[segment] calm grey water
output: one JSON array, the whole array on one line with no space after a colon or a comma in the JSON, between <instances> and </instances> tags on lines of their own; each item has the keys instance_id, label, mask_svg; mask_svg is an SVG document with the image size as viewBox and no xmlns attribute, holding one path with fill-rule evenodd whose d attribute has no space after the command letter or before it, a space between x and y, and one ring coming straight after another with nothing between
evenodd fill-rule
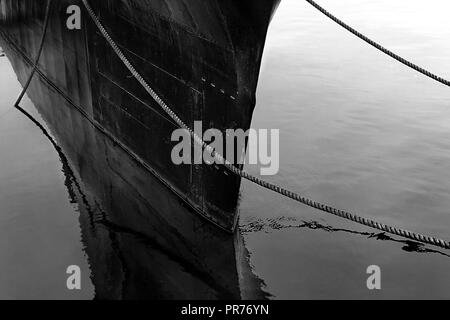
<instances>
[{"instance_id":1,"label":"calm grey water","mask_svg":"<svg viewBox=\"0 0 450 320\"><path fill-rule=\"evenodd\" d=\"M394 225L450 239L450 89L412 71L374 49L336 25L303 1L283 0L271 26L259 89L257 110L253 125L264 128L280 128L281 144L281 171L271 180L311 197ZM275 231L268 227L262 232L249 233L246 238L255 271L266 282L268 291L279 298L450 298L449 257L433 253L413 253L402 250L403 244L389 241L381 241L345 231L332 232L305 228L287 228ZM419 1L355 0L329 1L319 2L345 21L399 54L446 78L450 78L450 21L446 16L450 5L445 1ZM305 208L244 182L241 209L242 222L285 216L281 224L290 225L313 221L335 228L356 231L370 231ZM366 267L373 264L380 265L382 272L382 291L369 292L366 287Z\"/></svg>"},{"instance_id":2,"label":"calm grey water","mask_svg":"<svg viewBox=\"0 0 450 320\"><path fill-rule=\"evenodd\" d=\"M270 28L258 92L258 101L253 124L257 128L279 128L281 138L281 167L279 175L268 178L310 197L387 223L450 240L450 90L388 58L328 20L305 2L297 0L283 0ZM241 223L254 273L265 282L265 290L275 298L450 298L449 252L439 252L430 247L414 248L394 239L382 240L369 234L373 231L304 207L244 182L240 207ZM93 298L94 290L87 273L83 273L83 290L73 293L65 289L65 270L68 265L77 264L84 270L90 270L81 240L77 206L69 201L59 158L48 141L32 123L11 107L21 88L6 58L0 58L0 298ZM450 22L447 17L449 6L444 0L418 1L322 0L321 4L361 31L398 53L446 78L450 78ZM379 265L382 272L382 291L369 291L366 286L366 268L371 265ZM33 111L32 103L25 99L23 106Z\"/></svg>"}]
</instances>

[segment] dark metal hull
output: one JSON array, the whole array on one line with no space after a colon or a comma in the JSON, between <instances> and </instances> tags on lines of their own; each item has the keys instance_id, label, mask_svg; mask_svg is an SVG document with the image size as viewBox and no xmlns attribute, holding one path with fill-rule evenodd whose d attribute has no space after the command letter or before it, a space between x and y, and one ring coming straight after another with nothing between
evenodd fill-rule
<instances>
[{"instance_id":1,"label":"dark metal hull","mask_svg":"<svg viewBox=\"0 0 450 320\"><path fill-rule=\"evenodd\" d=\"M91 273L90 277L95 288L95 299L265 299L270 297L263 289L265 283L253 274L249 262L249 255L239 231L232 234L218 231L215 226L202 218L143 165L89 121L45 78L40 73L29 87L28 94L46 125L58 144L55 148L60 158L70 201L77 206L83 247L87 255ZM0 39L0 44L4 49L20 81L24 83L32 69L16 46Z\"/></svg>"},{"instance_id":2,"label":"dark metal hull","mask_svg":"<svg viewBox=\"0 0 450 320\"><path fill-rule=\"evenodd\" d=\"M188 0L118 0L90 1L104 24L130 60L153 88L184 122L193 127L194 121L202 120L204 128L231 129L249 129L255 102L255 93L267 28L277 0ZM76 4L83 8L81 1L61 0L55 2L48 35L39 68L39 77L62 96L91 123L144 166L201 215L223 229L233 231L236 225L240 178L230 174L221 166L197 165L173 165L170 152L175 144L169 140L177 126L160 108L132 77L113 52L84 11L82 31L68 30L66 26L66 7ZM39 42L46 0L0 0L1 31L4 39L29 65L34 58ZM48 108L39 112L45 113L47 119L58 119L69 114L67 110ZM63 138L77 145L81 133L72 131Z\"/></svg>"}]
</instances>

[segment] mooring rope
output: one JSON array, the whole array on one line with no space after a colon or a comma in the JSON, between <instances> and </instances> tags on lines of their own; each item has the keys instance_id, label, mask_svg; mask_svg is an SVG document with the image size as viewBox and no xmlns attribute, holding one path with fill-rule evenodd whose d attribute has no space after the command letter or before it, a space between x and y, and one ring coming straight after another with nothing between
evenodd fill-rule
<instances>
[{"instance_id":1,"label":"mooring rope","mask_svg":"<svg viewBox=\"0 0 450 320\"><path fill-rule=\"evenodd\" d=\"M203 141L190 127L185 124L148 84L146 81L134 67L123 53L104 27L89 4L87 0L82 0L87 11L95 24L103 36L123 63L135 78L162 109L182 128L188 131L194 141L200 145L210 153L216 160L224 165L228 170L237 175L262 187L289 198L305 205L357 223L366 226L385 232L413 240L443 248L450 249L450 242L437 238L416 233L377 222L373 220L361 217L355 214L326 205L309 199L298 194L254 176L236 167Z\"/></svg>"},{"instance_id":2,"label":"mooring rope","mask_svg":"<svg viewBox=\"0 0 450 320\"><path fill-rule=\"evenodd\" d=\"M416 71L421 73L428 77L445 85L450 87L450 81L438 76L427 70L407 60L391 51L374 41L364 35L330 13L314 1L312 0L305 0L310 4L319 11L336 23L367 43L389 56L394 59L411 68Z\"/></svg>"},{"instance_id":3,"label":"mooring rope","mask_svg":"<svg viewBox=\"0 0 450 320\"><path fill-rule=\"evenodd\" d=\"M25 85L24 86L22 91L19 96L14 105L14 107L18 107L26 92L32 80L37 69L44 46L45 41L47 34L50 17L52 2L53 4L52 0L48 0L47 3L43 28L39 47L34 63L32 70Z\"/></svg>"}]
</instances>

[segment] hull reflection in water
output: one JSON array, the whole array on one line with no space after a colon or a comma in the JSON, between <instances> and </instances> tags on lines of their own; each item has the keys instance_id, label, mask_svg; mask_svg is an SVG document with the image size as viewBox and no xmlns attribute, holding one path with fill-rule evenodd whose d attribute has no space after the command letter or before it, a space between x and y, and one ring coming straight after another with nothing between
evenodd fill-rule
<instances>
[{"instance_id":1,"label":"hull reflection in water","mask_svg":"<svg viewBox=\"0 0 450 320\"><path fill-rule=\"evenodd\" d=\"M39 74L31 84L28 94L58 143L57 150L62 161L69 197L79 207L82 239L91 269L91 276L97 299L130 299L143 298L166 299L215 299L268 298L267 294L262 290L263 282L252 273L249 263L248 254L239 231L234 235L221 231L198 215L166 186L112 140L100 132L89 122ZM4 48L22 85L26 80L30 68L18 51L2 39L0 43Z\"/></svg>"},{"instance_id":2,"label":"hull reflection in water","mask_svg":"<svg viewBox=\"0 0 450 320\"><path fill-rule=\"evenodd\" d=\"M160 96L187 125L193 128L195 121L202 121L204 130L215 127L224 133L228 129L249 129L255 102L255 93L267 30L272 15L279 0L159 0L155 1L133 0L90 0L92 6L130 61ZM65 96L82 115L144 165L190 206L209 221L228 231L234 231L237 221L237 205L241 178L231 174L222 166L196 165L174 165L171 158L173 143L170 138L177 126L174 122L136 81L113 51L84 10L81 30L70 30L66 27L67 7L75 4L84 7L80 0L54 0L47 37L38 71L53 88ZM29 64L37 55L47 0L19 0L0 0L0 21L3 34ZM62 109L47 112L49 117L65 121ZM245 146L238 146L234 153L238 159L245 151ZM78 132L67 138L73 141L77 140Z\"/></svg>"}]
</instances>

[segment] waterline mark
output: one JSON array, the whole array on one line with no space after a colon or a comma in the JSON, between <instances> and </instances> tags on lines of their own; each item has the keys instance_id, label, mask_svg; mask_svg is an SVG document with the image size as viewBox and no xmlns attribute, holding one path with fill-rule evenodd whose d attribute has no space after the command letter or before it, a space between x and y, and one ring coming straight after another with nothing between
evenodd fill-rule
<instances>
[{"instance_id":1,"label":"waterline mark","mask_svg":"<svg viewBox=\"0 0 450 320\"><path fill-rule=\"evenodd\" d=\"M264 176L275 175L279 172L279 129L250 129L246 131L239 129L230 129L223 131L216 129L209 129L204 132L202 121L196 121L194 124L194 133L215 151L211 153L196 142L193 143L190 133L185 129L178 129L173 132L170 140L177 143L172 150L171 157L172 161L175 165L190 164L206 164L211 165L224 163L214 155L214 153L220 154L230 163L236 165L243 165L247 164L260 166L260 174Z\"/></svg>"}]
</instances>

